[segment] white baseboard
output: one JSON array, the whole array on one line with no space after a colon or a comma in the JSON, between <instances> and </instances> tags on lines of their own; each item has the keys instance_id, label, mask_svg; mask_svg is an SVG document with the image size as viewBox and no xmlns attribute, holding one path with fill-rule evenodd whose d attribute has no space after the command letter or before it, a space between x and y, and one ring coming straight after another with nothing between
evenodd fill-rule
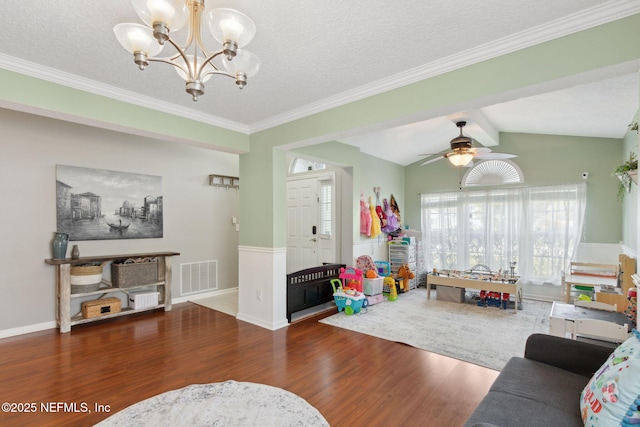
<instances>
[{"instance_id":1,"label":"white baseboard","mask_svg":"<svg viewBox=\"0 0 640 427\"><path fill-rule=\"evenodd\" d=\"M0 330L0 339L51 329L57 329L57 321L50 321L37 324L29 325L10 329ZM208 292L194 295L184 296L172 299L172 304L174 304L196 300L238 291L238 287L231 288Z\"/></svg>"},{"instance_id":2,"label":"white baseboard","mask_svg":"<svg viewBox=\"0 0 640 427\"><path fill-rule=\"evenodd\" d=\"M10 329L0 330L0 339L5 338L26 334L51 329L57 328L57 321L50 321L37 324L29 325Z\"/></svg>"},{"instance_id":3,"label":"white baseboard","mask_svg":"<svg viewBox=\"0 0 640 427\"><path fill-rule=\"evenodd\" d=\"M268 323L256 317L240 313L239 312L235 319L256 325L266 329L274 331L281 328L289 326L289 324L286 319L282 321L275 323Z\"/></svg>"},{"instance_id":4,"label":"white baseboard","mask_svg":"<svg viewBox=\"0 0 640 427\"><path fill-rule=\"evenodd\" d=\"M233 287L235 288L230 288L213 291L206 292L195 294L183 296L176 298L172 298L172 304L182 303L185 302L194 301L211 297L223 295L228 293L237 292L239 287Z\"/></svg>"}]
</instances>

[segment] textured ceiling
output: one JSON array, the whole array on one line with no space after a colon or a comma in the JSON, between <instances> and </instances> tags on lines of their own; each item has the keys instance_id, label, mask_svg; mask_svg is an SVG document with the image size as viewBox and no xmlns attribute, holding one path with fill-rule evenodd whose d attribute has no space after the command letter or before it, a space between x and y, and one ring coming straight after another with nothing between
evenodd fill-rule
<instances>
[{"instance_id":1,"label":"textured ceiling","mask_svg":"<svg viewBox=\"0 0 640 427\"><path fill-rule=\"evenodd\" d=\"M153 63L142 73L133 62L131 55L119 45L111 29L120 22L140 22L129 0L90 1L70 0L3 0L0 4L0 67L28 73L119 99L133 99L138 103L236 130L251 132L279 124L425 77L437 64L455 68L485 52L503 51L515 42L522 47L570 32L640 12L638 1L558 0L488 0L481 2L470 0L405 0L391 3L378 0L322 1L279 0L275 1L206 1L207 7L233 7L252 17L259 28L255 39L247 48L262 59L261 70L241 92L229 78L214 77L206 84L206 93L195 104L184 91L184 84L168 65ZM573 133L578 132L610 136L614 129L620 134L620 123L628 121L638 107L637 74L604 82L618 76L602 76L603 84L592 82L551 94L529 98L521 94L509 103L476 106L499 131L542 132L536 125L544 117L549 132ZM370 135L365 145L360 137L344 138L344 142L362 146L364 152L389 159L389 150L383 138L390 133L405 136L406 150L393 149L399 156L390 160L403 164L411 163L419 152L435 150L437 146L419 145L419 141L446 141L456 134L456 129L447 118L431 118L430 121ZM604 120L600 110L585 109L594 97L606 104L613 117ZM629 91L629 85L634 85L635 100L619 92ZM212 47L216 44L207 32L204 42ZM601 123L586 115L595 113ZM521 109L529 114L513 114ZM420 140L408 138L419 134Z\"/></svg>"}]
</instances>

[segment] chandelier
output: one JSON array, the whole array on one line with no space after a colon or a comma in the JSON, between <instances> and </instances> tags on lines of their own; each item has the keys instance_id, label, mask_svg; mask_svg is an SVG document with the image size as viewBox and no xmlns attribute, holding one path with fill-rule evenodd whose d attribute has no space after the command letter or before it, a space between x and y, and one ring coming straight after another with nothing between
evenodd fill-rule
<instances>
[{"instance_id":1,"label":"chandelier","mask_svg":"<svg viewBox=\"0 0 640 427\"><path fill-rule=\"evenodd\" d=\"M122 23L114 26L114 32L120 44L134 56L134 61L142 71L152 62L163 62L174 66L177 74L186 81L186 92L190 94L195 102L204 92L204 84L214 75L233 77L240 90L247 84L247 79L256 74L260 66L260 60L255 54L243 49L254 37L256 30L255 23L247 16L233 9L225 8L214 9L205 14L205 0L131 0L135 11L146 25L131 23ZM203 19L212 36L221 44L221 49L213 51L206 49L202 41L202 28ZM189 25L185 43L181 45L172 38L173 33L181 29L185 24ZM177 52L170 56L158 57L167 43L172 45ZM216 57L221 57L218 64L213 62Z\"/></svg>"}]
</instances>

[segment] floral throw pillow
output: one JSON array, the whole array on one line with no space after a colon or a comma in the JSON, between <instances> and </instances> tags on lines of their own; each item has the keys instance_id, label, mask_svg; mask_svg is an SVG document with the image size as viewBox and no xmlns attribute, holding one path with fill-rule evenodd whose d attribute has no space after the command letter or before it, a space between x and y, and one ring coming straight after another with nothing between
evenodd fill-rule
<instances>
[{"instance_id":1,"label":"floral throw pillow","mask_svg":"<svg viewBox=\"0 0 640 427\"><path fill-rule=\"evenodd\" d=\"M634 329L630 337L614 351L608 359L594 375L581 393L580 408L585 427L623 426L640 426L640 332Z\"/></svg>"}]
</instances>

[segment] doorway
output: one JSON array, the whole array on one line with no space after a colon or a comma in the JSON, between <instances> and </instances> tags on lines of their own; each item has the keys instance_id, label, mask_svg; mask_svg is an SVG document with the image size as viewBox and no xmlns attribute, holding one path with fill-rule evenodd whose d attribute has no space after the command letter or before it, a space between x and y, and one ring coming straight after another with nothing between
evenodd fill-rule
<instances>
[{"instance_id":1,"label":"doorway","mask_svg":"<svg viewBox=\"0 0 640 427\"><path fill-rule=\"evenodd\" d=\"M335 175L333 171L288 177L286 185L287 217L287 274L326 263L337 263L336 208L336 188Z\"/></svg>"}]
</instances>

